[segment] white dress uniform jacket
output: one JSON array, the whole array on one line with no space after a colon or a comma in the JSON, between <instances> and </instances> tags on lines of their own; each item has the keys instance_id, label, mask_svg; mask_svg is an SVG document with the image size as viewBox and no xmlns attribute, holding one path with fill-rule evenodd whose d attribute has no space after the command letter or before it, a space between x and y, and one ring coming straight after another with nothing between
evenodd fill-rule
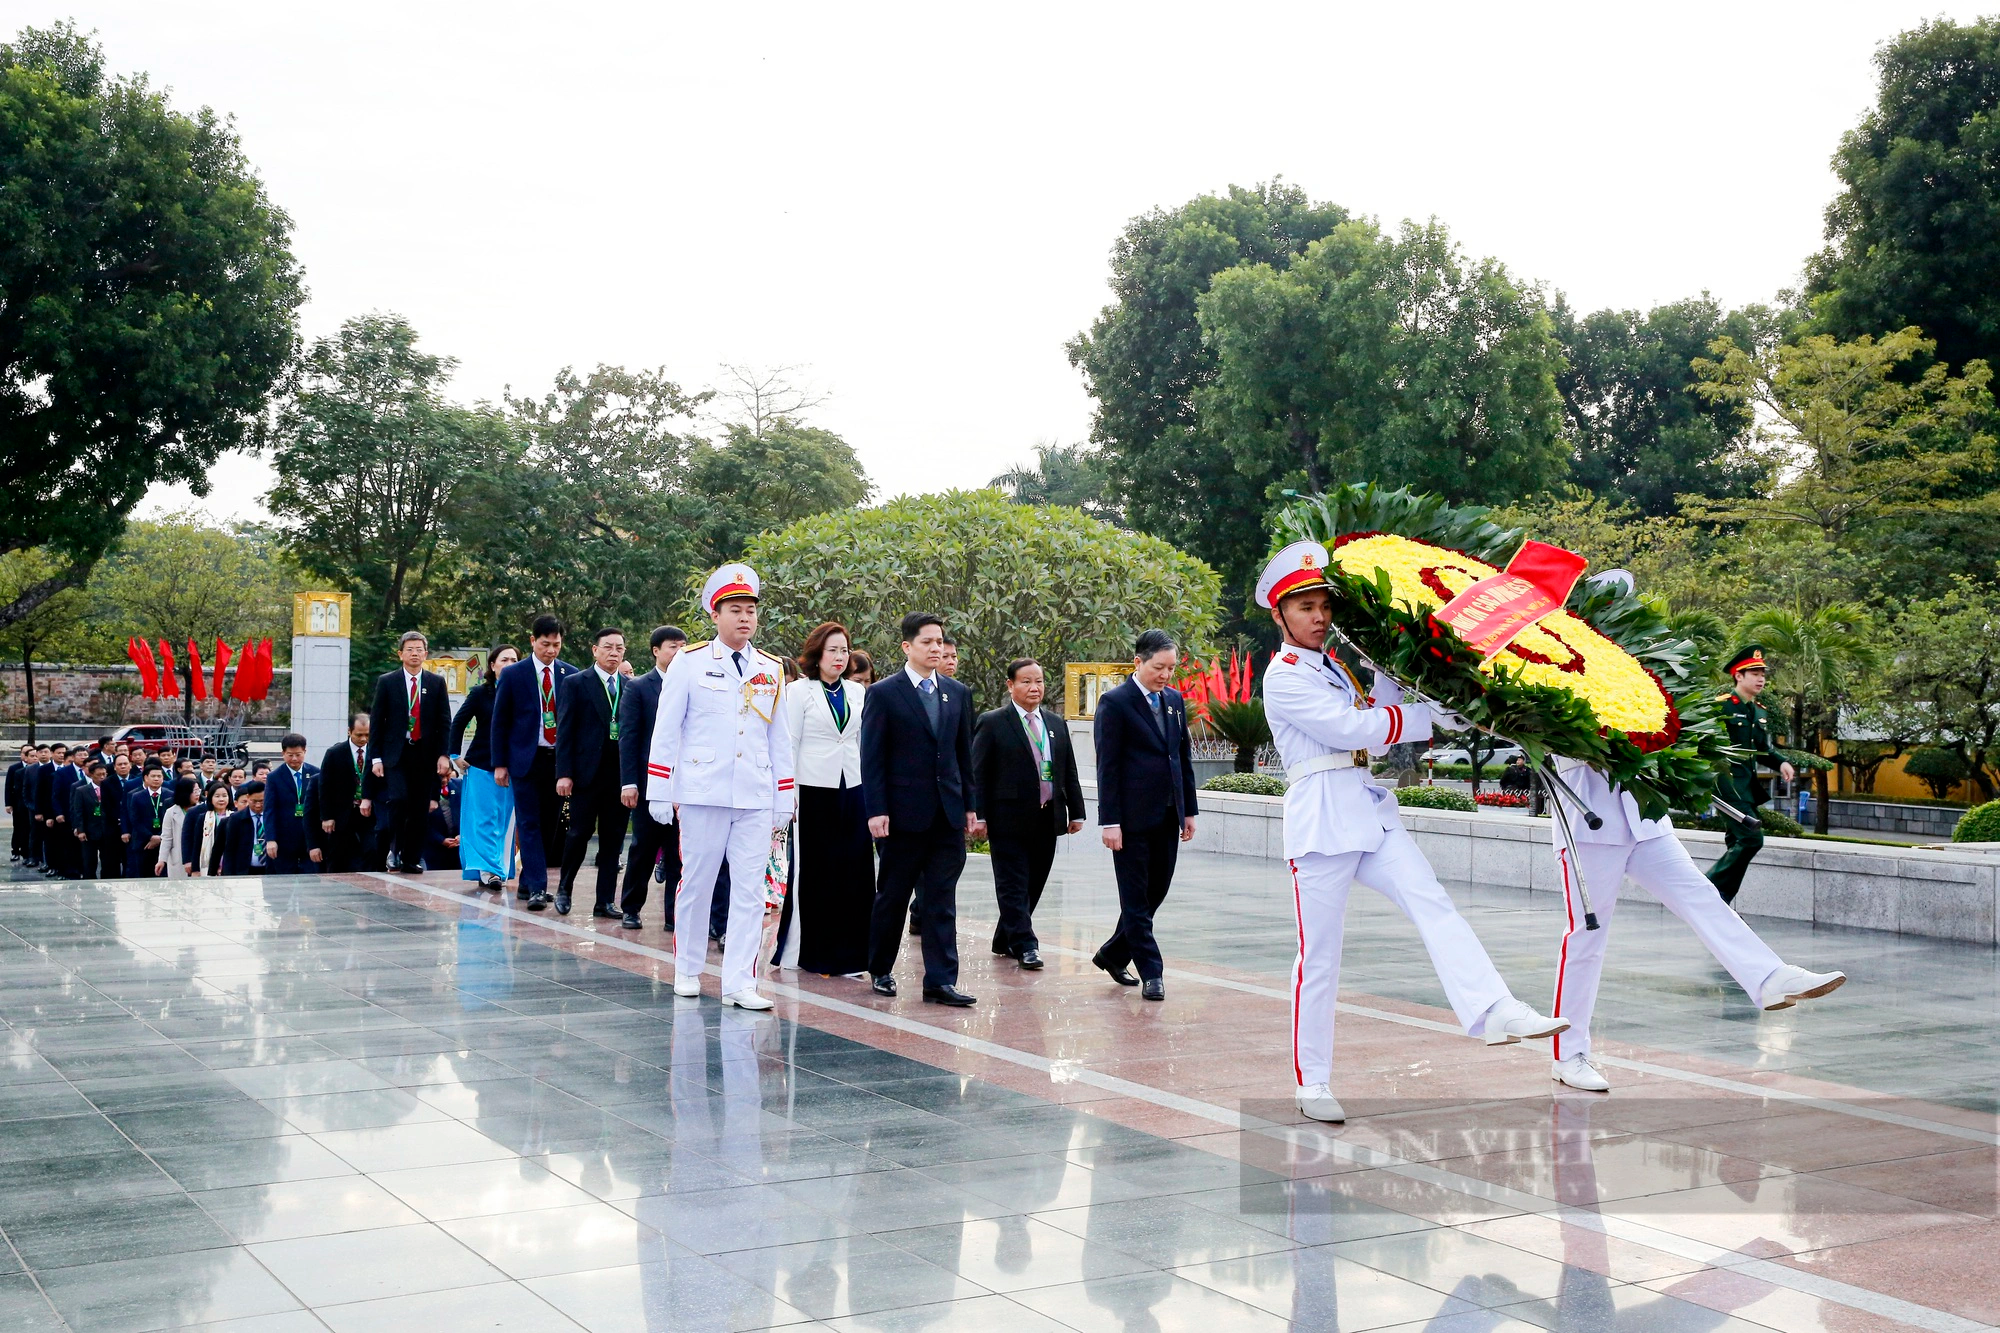
<instances>
[{"instance_id":1,"label":"white dress uniform jacket","mask_svg":"<svg viewBox=\"0 0 2000 1333\"><path fill-rule=\"evenodd\" d=\"M860 748L860 720L867 690L857 682L849 680L841 683L849 718L845 731L836 729L824 686L816 681L797 681L784 691L784 706L787 728L792 740L796 781L803 785L837 790L843 783L852 790L861 787Z\"/></svg>"},{"instance_id":2,"label":"white dress uniform jacket","mask_svg":"<svg viewBox=\"0 0 2000 1333\"><path fill-rule=\"evenodd\" d=\"M647 801L747 810L790 810L794 788L794 753L782 704L784 671L778 661L746 644L743 670L739 676L729 650L719 640L684 651L673 660L664 679L649 752Z\"/></svg>"},{"instance_id":3,"label":"white dress uniform jacket","mask_svg":"<svg viewBox=\"0 0 2000 1333\"><path fill-rule=\"evenodd\" d=\"M1578 810L1566 803L1565 810L1577 842L1613 844L1644 841L1671 835L1672 827L1668 819L1641 820L1635 798L1620 787L1616 787L1598 770L1580 760L1560 758L1556 762L1559 776L1603 822L1599 829L1591 829ZM1555 834L1560 844L1559 825ZM1563 799L1558 792L1552 799Z\"/></svg>"},{"instance_id":4,"label":"white dress uniform jacket","mask_svg":"<svg viewBox=\"0 0 2000 1333\"><path fill-rule=\"evenodd\" d=\"M1401 690L1385 674L1377 673L1374 697L1361 699L1347 672L1322 653L1287 644L1273 657L1264 681L1267 720L1289 775L1316 758L1431 739L1433 727L1432 711L1424 704L1403 704ZM1285 797L1285 855L1289 860L1310 853L1374 852L1381 847L1385 831L1402 828L1398 807L1391 793L1369 781L1365 766L1328 768L1291 779Z\"/></svg>"}]
</instances>

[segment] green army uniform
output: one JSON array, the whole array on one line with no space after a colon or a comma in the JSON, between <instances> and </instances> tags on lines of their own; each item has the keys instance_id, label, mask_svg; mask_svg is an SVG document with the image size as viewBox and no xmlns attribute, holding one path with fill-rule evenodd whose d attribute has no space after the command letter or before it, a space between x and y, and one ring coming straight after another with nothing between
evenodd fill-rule
<instances>
[{"instance_id":1,"label":"green army uniform","mask_svg":"<svg viewBox=\"0 0 2000 1333\"><path fill-rule=\"evenodd\" d=\"M1706 873L1726 904L1737 896L1748 868L1764 844L1762 825L1753 815L1766 798L1766 789L1755 773L1761 761L1774 769L1787 761L1771 740L1770 712L1759 703L1744 701L1733 688L1717 698L1731 746L1748 751L1750 757L1733 763L1717 775L1717 796L1739 811L1754 818L1748 825L1724 816L1725 852ZM1765 665L1762 650L1753 644L1733 656L1729 674Z\"/></svg>"}]
</instances>

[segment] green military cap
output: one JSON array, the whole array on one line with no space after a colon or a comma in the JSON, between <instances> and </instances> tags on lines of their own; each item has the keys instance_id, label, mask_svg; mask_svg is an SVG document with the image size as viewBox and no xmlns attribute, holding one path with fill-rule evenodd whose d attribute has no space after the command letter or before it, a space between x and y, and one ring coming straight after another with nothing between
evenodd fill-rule
<instances>
[{"instance_id":1,"label":"green military cap","mask_svg":"<svg viewBox=\"0 0 2000 1333\"><path fill-rule=\"evenodd\" d=\"M1732 655L1726 670L1732 677L1739 672L1747 670L1768 670L1763 648L1757 644L1746 644Z\"/></svg>"}]
</instances>

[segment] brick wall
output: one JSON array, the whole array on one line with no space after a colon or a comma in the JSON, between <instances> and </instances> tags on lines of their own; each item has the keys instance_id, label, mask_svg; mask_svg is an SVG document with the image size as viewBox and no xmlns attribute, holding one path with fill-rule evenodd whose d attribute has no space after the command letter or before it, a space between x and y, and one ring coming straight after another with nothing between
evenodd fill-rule
<instances>
[{"instance_id":1,"label":"brick wall","mask_svg":"<svg viewBox=\"0 0 2000 1333\"><path fill-rule=\"evenodd\" d=\"M146 700L139 691L140 679L137 668L129 664L98 666L36 663L34 677L37 722L47 723L85 723L109 728L126 723L183 721L185 704L184 698ZM288 725L290 716L290 667L276 667L268 698L254 703L208 700L194 703L196 721L220 718L230 709L249 710L246 720L251 725ZM0 670L0 723L20 724L27 719L27 699L22 668L17 664Z\"/></svg>"}]
</instances>

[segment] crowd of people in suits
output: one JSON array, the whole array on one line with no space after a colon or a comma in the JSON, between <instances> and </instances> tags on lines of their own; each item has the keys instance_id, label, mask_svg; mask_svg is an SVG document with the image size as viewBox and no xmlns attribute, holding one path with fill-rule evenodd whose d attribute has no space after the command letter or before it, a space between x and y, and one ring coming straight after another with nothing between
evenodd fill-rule
<instances>
[{"instance_id":1,"label":"crowd of people in suits","mask_svg":"<svg viewBox=\"0 0 2000 1333\"><path fill-rule=\"evenodd\" d=\"M1086 804L1067 724L1047 705L1044 665L1026 657L1006 665L1006 704L981 713L956 679L957 648L940 615L915 611L899 624L905 664L881 678L844 624L819 624L788 659L752 648L760 583L746 566L729 565L711 577L707 606L717 633L692 649L682 629L662 624L648 635L649 664L636 670L620 628L596 628L585 668L563 658L564 626L546 614L529 625L526 648L496 643L455 714L422 632L401 636L398 666L377 679L370 710L352 715L347 737L307 763L305 737L285 735L280 762L249 773L113 747L27 747L5 778L16 862L71 877L456 871L477 891L514 889L518 908L567 915L593 845L592 915L638 930L657 887L681 972L698 973L710 943L725 950L725 993L754 1001L769 880L782 904L768 965L860 979L888 996L904 931L921 941L924 999L956 1006L976 1003L957 987L956 889L970 842L984 839L991 853L998 918L990 949L1030 972L1044 967L1034 921L1060 838L1082 830ZM1112 849L1121 900L1120 923L1092 960L1119 982L1161 999L1163 965L1152 927L1197 810L1184 704L1171 686L1179 650L1163 632L1138 637L1132 680L1102 696L1095 726L1103 841Z\"/></svg>"}]
</instances>

